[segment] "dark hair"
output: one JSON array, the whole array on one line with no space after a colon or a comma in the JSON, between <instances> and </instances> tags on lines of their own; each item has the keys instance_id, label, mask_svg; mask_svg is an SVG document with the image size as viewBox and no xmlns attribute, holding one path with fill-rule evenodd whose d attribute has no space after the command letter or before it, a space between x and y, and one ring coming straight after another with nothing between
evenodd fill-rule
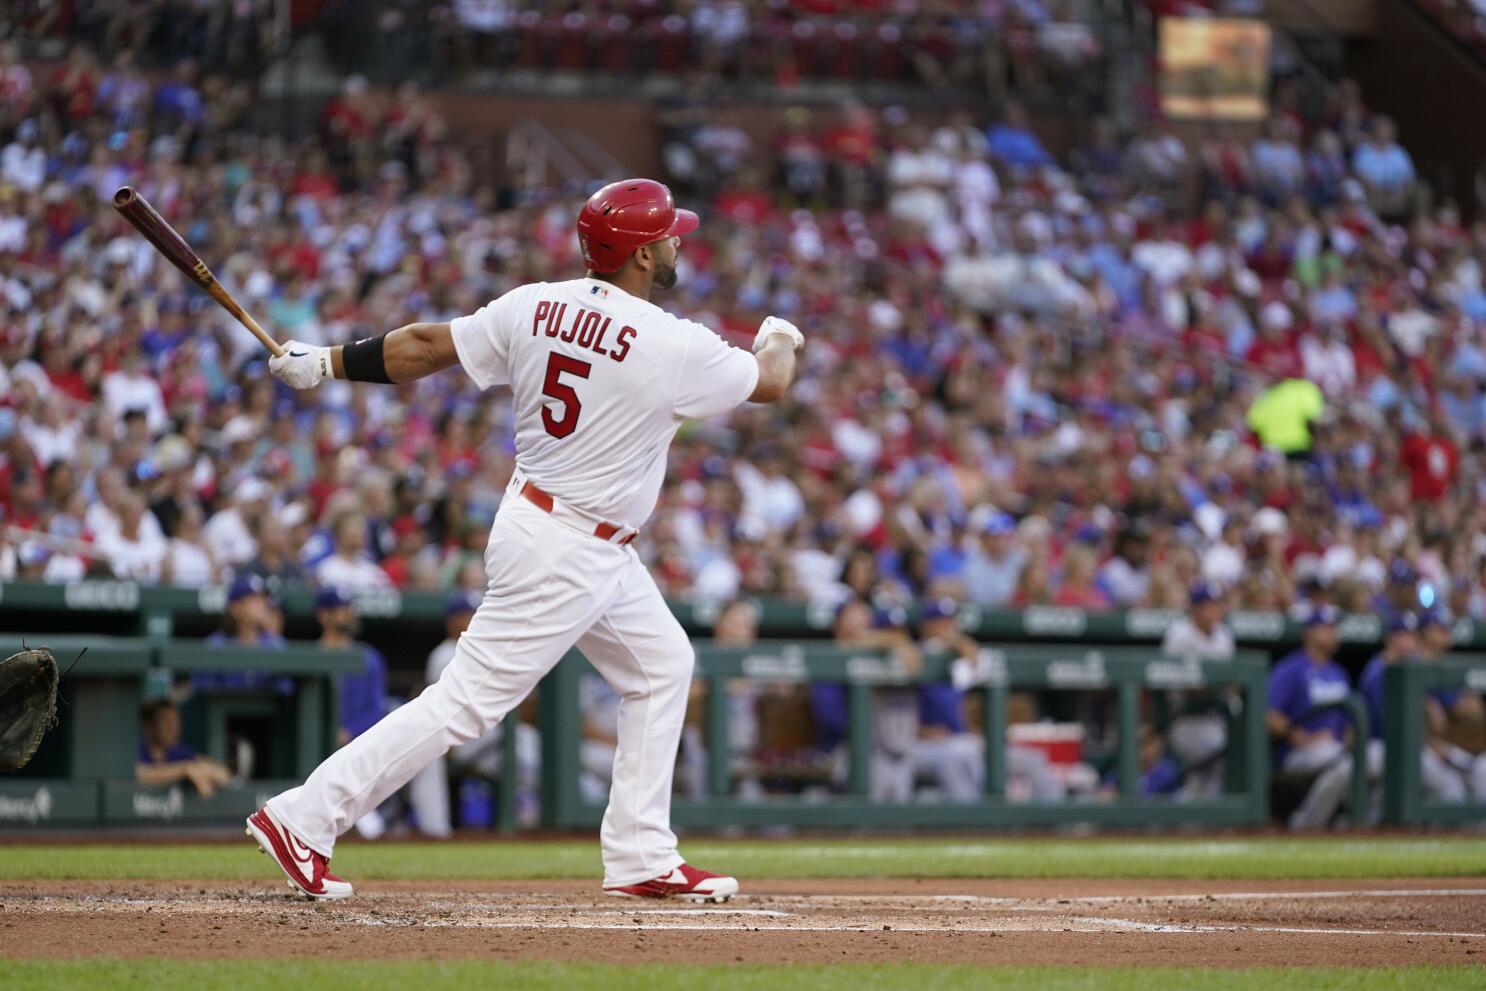
<instances>
[{"instance_id":1,"label":"dark hair","mask_svg":"<svg viewBox=\"0 0 1486 991\"><path fill-rule=\"evenodd\" d=\"M161 711L176 708L174 701L168 697L160 697L144 702L139 709L139 718L141 722L153 723Z\"/></svg>"}]
</instances>

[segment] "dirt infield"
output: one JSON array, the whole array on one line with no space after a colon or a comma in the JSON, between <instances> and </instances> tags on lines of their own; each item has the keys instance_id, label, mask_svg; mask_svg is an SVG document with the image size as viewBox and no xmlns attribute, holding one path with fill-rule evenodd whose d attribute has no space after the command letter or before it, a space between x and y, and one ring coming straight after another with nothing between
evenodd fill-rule
<instances>
[{"instance_id":1,"label":"dirt infield","mask_svg":"<svg viewBox=\"0 0 1486 991\"><path fill-rule=\"evenodd\" d=\"M599 895L591 884L570 882L362 883L354 900L337 904L307 903L269 882L12 882L0 884L0 955L32 957L163 956L190 959L300 955L347 958L455 958L686 962L827 963L846 960L1029 964L1253 966L1284 965L1486 964L1486 879L1433 879L1378 882L852 881L759 882L726 906L699 906L620 900Z\"/></svg>"}]
</instances>

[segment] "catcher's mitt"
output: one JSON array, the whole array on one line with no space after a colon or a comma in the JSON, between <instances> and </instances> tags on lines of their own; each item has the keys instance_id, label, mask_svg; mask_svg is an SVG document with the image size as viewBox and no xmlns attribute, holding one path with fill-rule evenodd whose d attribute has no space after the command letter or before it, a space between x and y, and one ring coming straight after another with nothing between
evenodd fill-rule
<instances>
[{"instance_id":1,"label":"catcher's mitt","mask_svg":"<svg viewBox=\"0 0 1486 991\"><path fill-rule=\"evenodd\" d=\"M51 651L45 648L27 648L0 662L0 772L17 770L25 765L37 749L45 733L56 721L56 706L59 678L58 666Z\"/></svg>"}]
</instances>

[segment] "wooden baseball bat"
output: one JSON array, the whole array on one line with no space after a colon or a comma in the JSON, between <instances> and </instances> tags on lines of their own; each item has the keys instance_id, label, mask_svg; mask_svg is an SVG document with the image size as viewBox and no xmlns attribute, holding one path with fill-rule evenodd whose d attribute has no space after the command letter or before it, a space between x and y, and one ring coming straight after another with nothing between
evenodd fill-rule
<instances>
[{"instance_id":1,"label":"wooden baseball bat","mask_svg":"<svg viewBox=\"0 0 1486 991\"><path fill-rule=\"evenodd\" d=\"M218 281L205 263L178 232L164 219L138 190L131 186L123 186L115 193L113 202L116 210L134 227L169 261L205 291L246 328L276 357L282 356L284 350L253 318Z\"/></svg>"}]
</instances>

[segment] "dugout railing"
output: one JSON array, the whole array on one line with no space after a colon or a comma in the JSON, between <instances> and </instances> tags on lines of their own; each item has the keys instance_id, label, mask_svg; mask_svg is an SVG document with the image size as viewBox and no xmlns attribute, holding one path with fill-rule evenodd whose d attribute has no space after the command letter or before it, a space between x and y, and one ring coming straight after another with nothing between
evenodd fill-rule
<instances>
[{"instance_id":1,"label":"dugout railing","mask_svg":"<svg viewBox=\"0 0 1486 991\"><path fill-rule=\"evenodd\" d=\"M706 682L707 797L675 801L673 819L679 827L751 826L912 828L917 827L984 828L1071 824L1123 826L1192 825L1259 825L1268 819L1271 752L1265 726L1268 659L1258 652L1240 652L1231 662L1166 659L1149 649L1121 647L1007 647L989 652L985 681L968 690L982 695L985 739L985 796L975 803L915 802L887 804L871 800L872 696L875 689L948 680L950 657L928 655L920 672L910 677L889 654L794 642L762 642L746 648L699 644L696 677ZM832 682L846 685L848 703L847 776L838 792L827 796L744 798L733 793L727 684L736 679L776 682ZM1114 792L1053 802L1013 802L1005 797L1007 698L1013 692L1111 692L1117 719ZM1215 689L1232 692L1238 704L1229 707L1224 793L1220 797L1184 799L1140 794L1142 694ZM574 651L555 668L539 689L543 735L543 820L552 828L589 828L599 825L604 806L584 799L581 787L579 680L592 668ZM515 775L504 772L500 820L509 828ZM511 744L506 745L507 768L515 766Z\"/></svg>"},{"instance_id":2,"label":"dugout railing","mask_svg":"<svg viewBox=\"0 0 1486 991\"><path fill-rule=\"evenodd\" d=\"M1425 697L1437 691L1486 692L1486 655L1451 655L1448 660L1392 664L1384 672L1383 738L1385 742L1383 776L1383 812L1387 823L1403 826L1445 825L1471 822L1486 823L1486 795L1475 794L1463 802L1443 802L1426 795L1420 759L1428 737L1425 721ZM1475 760L1486 760L1486 755L1474 755Z\"/></svg>"},{"instance_id":3,"label":"dugout railing","mask_svg":"<svg viewBox=\"0 0 1486 991\"><path fill-rule=\"evenodd\" d=\"M89 629L103 634L190 637L215 629L226 606L225 586L191 588L147 586L130 581L90 580L60 584L0 582L0 629L22 633L38 629L75 629L79 616L86 616ZM1180 610L1144 609L1095 613L1072 607L1036 606L1018 610L992 610L966 604L957 616L960 627L981 641L1000 643L1040 643L1073 642L1121 645L1159 642L1168 627L1183 615ZM354 597L369 638L375 642L395 636L435 643L442 638L445 593L387 589L360 590ZM829 635L835 613L829 606L759 599L759 635L774 638L817 638ZM1235 610L1226 619L1240 645L1274 649L1300 642L1300 623L1283 613ZM314 634L314 590L306 586L287 586L279 592L289 624L305 636ZM1338 627L1343 644L1372 645L1381 641L1382 623L1376 614L1348 614ZM719 607L715 603L670 601L671 610L692 635L709 635ZM1486 647L1486 624L1458 617L1452 630L1457 648Z\"/></svg>"}]
</instances>

